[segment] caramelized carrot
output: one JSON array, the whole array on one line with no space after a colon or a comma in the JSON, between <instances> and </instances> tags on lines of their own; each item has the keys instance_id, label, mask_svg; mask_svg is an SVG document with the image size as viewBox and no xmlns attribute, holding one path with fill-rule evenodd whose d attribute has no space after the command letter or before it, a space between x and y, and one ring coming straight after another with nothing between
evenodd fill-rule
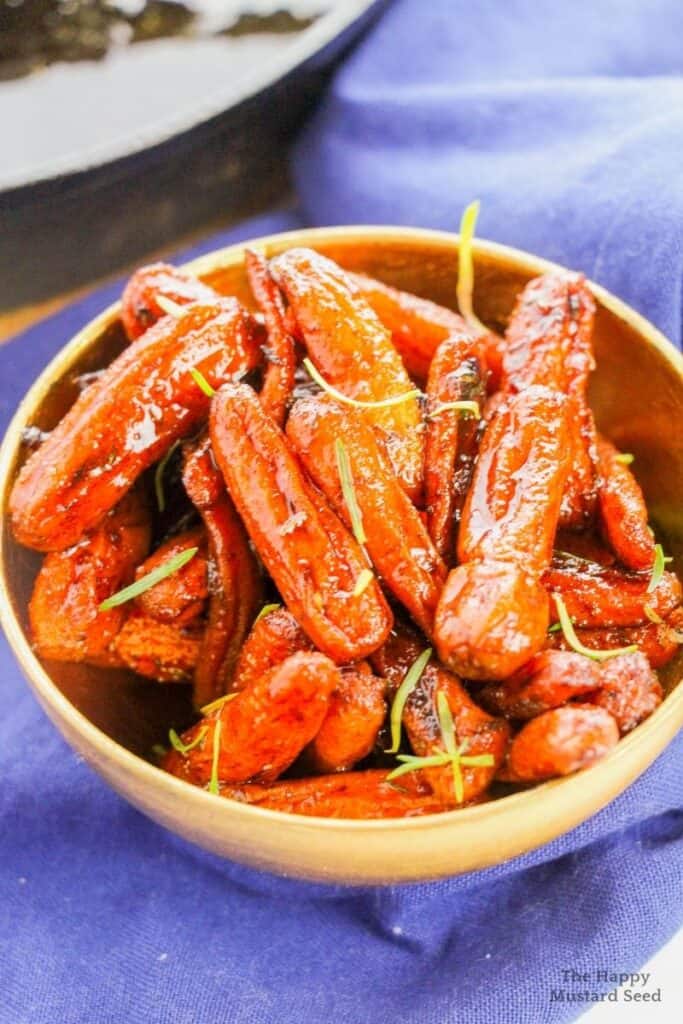
<instances>
[{"instance_id":1,"label":"caramelized carrot","mask_svg":"<svg viewBox=\"0 0 683 1024\"><path fill-rule=\"evenodd\" d=\"M387 781L387 770L372 770L319 776L311 778L283 781L271 786L247 786L223 789L221 795L257 806L292 814L331 818L362 819L415 817L439 812L445 809L426 784L403 777L395 782Z\"/></svg>"},{"instance_id":2,"label":"caramelized carrot","mask_svg":"<svg viewBox=\"0 0 683 1024\"><path fill-rule=\"evenodd\" d=\"M179 625L160 621L133 610L129 615L114 641L114 650L123 663L138 674L161 683L185 683L191 680L199 658L204 627L198 619Z\"/></svg>"},{"instance_id":3,"label":"caramelized carrot","mask_svg":"<svg viewBox=\"0 0 683 1024\"><path fill-rule=\"evenodd\" d=\"M476 415L448 407L452 402L473 401L483 410L484 390L479 360L473 353L471 335L461 332L451 335L439 345L431 365L427 385L427 418L425 452L425 503L429 533L440 556L448 561L452 559L456 519L460 514L470 482L477 448L478 420Z\"/></svg>"},{"instance_id":4,"label":"caramelized carrot","mask_svg":"<svg viewBox=\"0 0 683 1024\"><path fill-rule=\"evenodd\" d=\"M313 645L301 628L292 614L286 608L280 607L259 618L253 625L241 649L234 675L232 690L242 690L267 673L287 658L296 653L313 650Z\"/></svg>"},{"instance_id":5,"label":"caramelized carrot","mask_svg":"<svg viewBox=\"0 0 683 1024\"><path fill-rule=\"evenodd\" d=\"M624 565L635 570L646 570L652 567L655 555L655 541L648 527L648 512L642 492L629 467L618 461L618 450L608 441L601 437L598 444L599 489L598 499L600 520L606 541Z\"/></svg>"},{"instance_id":6,"label":"caramelized carrot","mask_svg":"<svg viewBox=\"0 0 683 1024\"><path fill-rule=\"evenodd\" d=\"M368 671L342 671L338 687L331 695L329 707L320 729L307 752L307 761L316 772L323 773L347 771L371 753L374 747L386 714L385 681Z\"/></svg>"},{"instance_id":7,"label":"caramelized carrot","mask_svg":"<svg viewBox=\"0 0 683 1024\"><path fill-rule=\"evenodd\" d=\"M344 491L338 464L338 443L342 445L349 464L353 490L359 507L369 556L387 586L429 636L432 630L434 612L445 577L445 568L435 549L418 513L400 486L389 462L371 428L357 410L345 408L324 394L318 398L303 398L294 403L287 425L287 437L315 484L321 488L337 513L350 528L352 521L348 495Z\"/></svg>"},{"instance_id":8,"label":"caramelized carrot","mask_svg":"<svg viewBox=\"0 0 683 1024\"><path fill-rule=\"evenodd\" d=\"M458 541L459 557L464 564L451 571L442 593L435 619L436 648L443 663L466 678L502 679L514 673L543 646L548 625L549 601L539 577L550 561L567 467L567 413L565 396L541 387L531 387L501 404L484 433L472 484L463 511Z\"/></svg>"},{"instance_id":9,"label":"caramelized carrot","mask_svg":"<svg viewBox=\"0 0 683 1024\"><path fill-rule=\"evenodd\" d=\"M620 655L603 662L600 671L600 689L590 700L594 704L608 711L616 721L622 735L632 730L641 722L652 714L662 701L663 697L662 686L644 654L640 651L629 654Z\"/></svg>"},{"instance_id":10,"label":"caramelized carrot","mask_svg":"<svg viewBox=\"0 0 683 1024\"><path fill-rule=\"evenodd\" d=\"M244 528L226 491L221 475L214 462L208 437L184 445L183 482L188 495L201 514L208 537L210 562L208 575L209 593L208 620L194 677L194 703L200 707L225 693L229 687L237 657L262 599L262 587L259 569L250 548Z\"/></svg>"},{"instance_id":11,"label":"caramelized carrot","mask_svg":"<svg viewBox=\"0 0 683 1024\"><path fill-rule=\"evenodd\" d=\"M136 570L135 578L139 579L191 548L199 549L194 557L178 570L145 591L136 598L137 607L147 616L161 622L170 622L176 626L180 626L202 615L208 594L207 571L207 539L204 527L199 526L171 537L159 546Z\"/></svg>"},{"instance_id":12,"label":"caramelized carrot","mask_svg":"<svg viewBox=\"0 0 683 1024\"><path fill-rule=\"evenodd\" d=\"M594 422L586 397L587 382L594 365L591 341L595 309L595 303L582 275L564 272L546 274L531 281L520 295L506 331L502 386L507 392L516 393L535 385L545 385L568 395L570 464L561 511L561 524L575 528L584 527L593 515L596 499L596 439Z\"/></svg>"},{"instance_id":13,"label":"caramelized carrot","mask_svg":"<svg viewBox=\"0 0 683 1024\"><path fill-rule=\"evenodd\" d=\"M263 384L259 396L264 408L279 426L283 425L295 380L296 358L295 343L287 328L284 306L281 295L271 276L265 258L250 249L245 251L245 265L251 290L263 314L268 334L267 346L264 350L266 362Z\"/></svg>"},{"instance_id":14,"label":"caramelized carrot","mask_svg":"<svg viewBox=\"0 0 683 1024\"><path fill-rule=\"evenodd\" d=\"M86 661L97 664L114 664L118 660L110 648L126 617L127 609L121 606L101 611L100 604L132 581L135 568L147 553L150 538L149 515L147 506L138 491L127 494L105 518L102 524L65 551L48 553L36 578L28 611L34 649L41 657L62 661Z\"/></svg>"},{"instance_id":15,"label":"caramelized carrot","mask_svg":"<svg viewBox=\"0 0 683 1024\"><path fill-rule=\"evenodd\" d=\"M181 736L184 744L199 743L185 754L172 750L167 754L163 764L166 770L197 785L206 785L213 778L224 785L251 781L270 783L286 770L318 732L328 709L330 696L340 683L340 672L329 659L319 653L299 653L288 658L265 676L261 677Z\"/></svg>"},{"instance_id":16,"label":"caramelized carrot","mask_svg":"<svg viewBox=\"0 0 683 1024\"><path fill-rule=\"evenodd\" d=\"M461 767L465 803L475 800L485 792L503 761L509 740L509 726L500 718L494 718L472 700L456 676L432 661L427 664L406 702L402 718L413 751L419 756L427 756L446 749L437 703L438 693L445 693L454 724L454 742L460 745L465 743L467 756L491 755L492 766ZM415 662L422 649L419 640L403 630L395 630L374 660L387 676L392 687L398 686L403 680L407 667ZM445 807L457 806L451 765L419 769L419 773L428 783Z\"/></svg>"},{"instance_id":17,"label":"caramelized carrot","mask_svg":"<svg viewBox=\"0 0 683 1024\"><path fill-rule=\"evenodd\" d=\"M254 319L233 299L222 299L210 305L194 305L179 319L165 317L129 346L77 400L39 449L32 454L19 473L10 497L10 512L14 535L20 543L38 550L61 550L77 542L83 533L96 527L144 471L166 452L174 441L192 432L207 414L209 401L188 371L195 366L214 388L256 364L260 356L259 337Z\"/></svg>"},{"instance_id":18,"label":"caramelized carrot","mask_svg":"<svg viewBox=\"0 0 683 1024\"><path fill-rule=\"evenodd\" d=\"M218 297L216 292L196 277L183 270L164 263L155 263L138 269L130 278L123 292L121 318L127 335L130 340L135 340L166 314L157 301L159 296L181 306L196 302L205 303L215 302Z\"/></svg>"},{"instance_id":19,"label":"caramelized carrot","mask_svg":"<svg viewBox=\"0 0 683 1024\"><path fill-rule=\"evenodd\" d=\"M235 505L259 554L289 608L316 647L340 664L362 659L382 644L392 625L392 616L376 580L372 579L362 593L353 593L362 570L368 566L361 548L318 491L306 480L283 434L264 412L254 392L243 384L223 387L212 404L210 423L213 450Z\"/></svg>"},{"instance_id":20,"label":"caramelized carrot","mask_svg":"<svg viewBox=\"0 0 683 1024\"><path fill-rule=\"evenodd\" d=\"M536 655L512 676L501 682L488 684L478 691L477 699L491 711L507 718L526 720L597 690L601 684L600 670L596 662L583 655L568 651L544 650Z\"/></svg>"},{"instance_id":21,"label":"caramelized carrot","mask_svg":"<svg viewBox=\"0 0 683 1024\"><path fill-rule=\"evenodd\" d=\"M590 705L566 705L546 712L526 723L510 744L505 766L498 776L506 781L539 782L555 777L568 775L588 767L606 755L618 743L619 733L615 719L603 708Z\"/></svg>"},{"instance_id":22,"label":"caramelized carrot","mask_svg":"<svg viewBox=\"0 0 683 1024\"><path fill-rule=\"evenodd\" d=\"M363 401L380 401L408 393L413 387L387 330L367 303L354 290L345 272L330 260L309 249L289 249L270 262L270 271L286 297L300 335L316 368L327 382L352 399ZM363 414L369 423L381 432L392 464L403 487L413 500L419 498L422 489L423 449L420 408L416 396L393 406L363 409Z\"/></svg>"},{"instance_id":23,"label":"caramelized carrot","mask_svg":"<svg viewBox=\"0 0 683 1024\"><path fill-rule=\"evenodd\" d=\"M649 622L638 626L622 627L608 627L592 629L577 629L576 633L579 640L586 648L598 650L607 650L636 645L647 658L652 668L657 669L663 667L675 656L683 642L683 610L679 607L661 624ZM568 644L561 632L550 634L548 642L555 647L567 650Z\"/></svg>"}]
</instances>

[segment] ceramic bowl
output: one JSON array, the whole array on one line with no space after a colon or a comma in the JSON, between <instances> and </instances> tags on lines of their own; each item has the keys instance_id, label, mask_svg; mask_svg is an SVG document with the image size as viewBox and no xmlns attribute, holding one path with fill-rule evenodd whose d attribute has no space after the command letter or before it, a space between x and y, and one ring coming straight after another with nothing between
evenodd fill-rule
<instances>
[{"instance_id":1,"label":"ceramic bowl","mask_svg":"<svg viewBox=\"0 0 683 1024\"><path fill-rule=\"evenodd\" d=\"M15 544L3 519L0 559L3 626L25 675L42 706L66 739L111 786L149 817L196 844L231 859L285 875L334 882L375 884L434 879L495 865L552 840L603 808L649 766L683 724L683 656L672 662L662 674L668 695L656 712L590 770L481 805L422 818L378 821L345 821L289 815L218 798L164 773L147 759L154 743L165 742L168 727L188 719L189 697L186 688L152 684L126 672L39 661L33 652L26 632L26 606L40 557ZM635 454L634 467L667 550L683 565L683 432L675 426L683 421L683 358L649 322L603 289L592 284L598 308L595 335L596 368L591 387L591 401L600 429L623 449ZM251 241L270 256L295 245L312 246L351 270L359 270L448 306L454 305L458 240L453 234L388 227L346 227L298 231ZM22 452L22 428L33 424L49 430L75 398L74 375L106 365L125 343L116 304L83 328L44 370L18 408L0 452L3 510ZM525 281L553 266L524 252L482 241L475 245L476 310L490 326L502 328ZM188 267L216 288L250 303L241 244L204 256Z\"/></svg>"}]
</instances>

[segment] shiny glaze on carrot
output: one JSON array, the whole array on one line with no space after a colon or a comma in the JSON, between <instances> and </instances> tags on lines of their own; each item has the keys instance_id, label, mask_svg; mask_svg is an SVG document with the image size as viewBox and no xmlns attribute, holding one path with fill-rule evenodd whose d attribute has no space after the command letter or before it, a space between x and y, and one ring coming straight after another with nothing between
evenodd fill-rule
<instances>
[{"instance_id":1,"label":"shiny glaze on carrot","mask_svg":"<svg viewBox=\"0 0 683 1024\"><path fill-rule=\"evenodd\" d=\"M156 297L160 296L182 306L197 302L204 303L211 303L217 300L217 293L194 276L181 269L165 263L155 263L138 269L130 278L123 292L122 299L121 319L128 338L133 341L140 336L151 326L167 314L158 304Z\"/></svg>"},{"instance_id":2,"label":"shiny glaze on carrot","mask_svg":"<svg viewBox=\"0 0 683 1024\"><path fill-rule=\"evenodd\" d=\"M179 625L171 622L162 622L133 609L128 616L113 645L117 655L125 665L138 674L161 683L186 683L192 680L194 671L199 659L204 628L203 622L197 619Z\"/></svg>"},{"instance_id":3,"label":"shiny glaze on carrot","mask_svg":"<svg viewBox=\"0 0 683 1024\"><path fill-rule=\"evenodd\" d=\"M182 735L183 742L190 745L204 729L203 740L184 756L173 749L166 756L163 765L168 771L197 785L205 785L211 780L216 725L221 724L217 742L217 779L222 785L252 781L271 783L290 765L319 731L328 709L331 694L340 684L340 672L329 659L320 653L299 653L288 658L269 673L255 681Z\"/></svg>"},{"instance_id":4,"label":"shiny glaze on carrot","mask_svg":"<svg viewBox=\"0 0 683 1024\"><path fill-rule=\"evenodd\" d=\"M207 541L206 530L202 525L175 535L163 542L136 570L135 579L140 579L184 552L195 547L199 549L190 561L170 575L146 590L136 598L136 605L147 616L161 622L171 622L177 626L190 622L202 614L208 596Z\"/></svg>"},{"instance_id":5,"label":"shiny glaze on carrot","mask_svg":"<svg viewBox=\"0 0 683 1024\"><path fill-rule=\"evenodd\" d=\"M299 399L293 407L287 425L287 436L300 460L316 485L322 490L341 519L351 528L351 517L340 479L335 444L341 441L347 454L354 488L367 539L366 548L372 562L385 584L429 636L432 631L434 613L446 573L445 568L418 513L401 487L374 431L357 409L344 407L328 396Z\"/></svg>"},{"instance_id":6,"label":"shiny glaze on carrot","mask_svg":"<svg viewBox=\"0 0 683 1024\"><path fill-rule=\"evenodd\" d=\"M549 599L538 578L550 562L567 470L567 401L563 394L536 385L506 399L496 411L484 433L472 482L464 507L458 538L460 565L450 573L438 606L435 621L435 637L438 654L446 666L466 678L501 679L513 674L543 646L548 625Z\"/></svg>"},{"instance_id":7,"label":"shiny glaze on carrot","mask_svg":"<svg viewBox=\"0 0 683 1024\"><path fill-rule=\"evenodd\" d=\"M619 451L606 439L600 438L598 444L598 458L599 480L598 504L601 527L606 541L624 565L635 570L646 570L652 567L655 555L655 541L648 527L648 513L643 494L629 466L617 461Z\"/></svg>"},{"instance_id":8,"label":"shiny glaze on carrot","mask_svg":"<svg viewBox=\"0 0 683 1024\"><path fill-rule=\"evenodd\" d=\"M361 594L353 595L358 577L367 564L362 549L322 496L306 478L284 435L263 410L254 392L244 384L224 386L212 403L210 426L213 451L236 507L261 558L288 607L316 647L340 665L362 659L382 644L392 625L391 613L377 581L373 579Z\"/></svg>"},{"instance_id":9,"label":"shiny glaze on carrot","mask_svg":"<svg viewBox=\"0 0 683 1024\"><path fill-rule=\"evenodd\" d=\"M662 624L648 622L637 626L588 629L577 628L576 633L580 642L589 649L602 650L610 650L635 644L646 656L652 668L657 669L662 667L674 657L683 642L683 610L679 607L672 612ZM568 645L561 631L548 635L547 643L551 646L568 650Z\"/></svg>"},{"instance_id":10,"label":"shiny glaze on carrot","mask_svg":"<svg viewBox=\"0 0 683 1024\"><path fill-rule=\"evenodd\" d=\"M313 645L289 610L280 606L259 618L253 625L241 649L235 670L231 690L241 690L248 686L293 654L313 650Z\"/></svg>"},{"instance_id":11,"label":"shiny glaze on carrot","mask_svg":"<svg viewBox=\"0 0 683 1024\"><path fill-rule=\"evenodd\" d=\"M513 719L526 720L597 690L601 684L600 670L596 662L572 651L546 650L540 652L509 678L500 682L487 684L477 692L477 700L492 712Z\"/></svg>"},{"instance_id":12,"label":"shiny glaze on carrot","mask_svg":"<svg viewBox=\"0 0 683 1024\"><path fill-rule=\"evenodd\" d=\"M271 261L270 270L286 297L298 331L313 363L327 382L349 397L363 401L382 400L407 393L413 385L393 344L390 334L364 299L355 292L345 272L330 260L308 249L297 248L289 250ZM417 398L389 407L363 409L363 415L370 424L381 431L391 462L402 485L412 500L417 500L421 494L424 451L420 405Z\"/></svg>"},{"instance_id":13,"label":"shiny glaze on carrot","mask_svg":"<svg viewBox=\"0 0 683 1024\"><path fill-rule=\"evenodd\" d=\"M188 371L195 366L214 388L255 365L260 357L259 334L253 319L234 298L207 305L194 305L180 318L165 317L129 346L79 398L41 446L22 467L10 495L10 516L15 537L21 544L40 550L61 550L74 544L84 532L95 527L144 471L162 456L174 441L192 432L207 414L209 402Z\"/></svg>"},{"instance_id":14,"label":"shiny glaze on carrot","mask_svg":"<svg viewBox=\"0 0 683 1024\"><path fill-rule=\"evenodd\" d=\"M148 551L150 539L149 513L147 504L139 492L133 490L121 500L97 528L85 535L73 546L64 551L48 553L36 578L28 610L33 647L41 657L62 661L86 661L96 664L115 664L119 660L110 648L128 612L125 605L102 611L99 604L132 581L136 567Z\"/></svg>"},{"instance_id":15,"label":"shiny glaze on carrot","mask_svg":"<svg viewBox=\"0 0 683 1024\"><path fill-rule=\"evenodd\" d=\"M575 528L585 527L594 513L596 498L596 439L594 422L586 397L588 378L593 369L592 334L595 311L595 303L582 274L552 272L532 280L520 294L507 329L503 365L502 387L506 392L516 393L534 385L544 385L568 394L571 458L561 512L561 524Z\"/></svg>"},{"instance_id":16,"label":"shiny glaze on carrot","mask_svg":"<svg viewBox=\"0 0 683 1024\"><path fill-rule=\"evenodd\" d=\"M617 722L621 735L626 734L651 715L663 700L663 689L646 656L641 651L628 654L620 655L603 662L600 671L600 690L591 698L591 702L609 712Z\"/></svg>"},{"instance_id":17,"label":"shiny glaze on carrot","mask_svg":"<svg viewBox=\"0 0 683 1024\"><path fill-rule=\"evenodd\" d=\"M682 591L681 583L673 573L666 572L652 593L648 593L651 574L626 571L613 566L606 567L577 558L563 557L556 554L551 565L543 574L543 583L550 592L561 596L574 623L581 627L594 628L637 625L648 621L647 610L665 619L681 603ZM556 607L551 601L551 621L557 621Z\"/></svg>"},{"instance_id":18,"label":"shiny glaze on carrot","mask_svg":"<svg viewBox=\"0 0 683 1024\"><path fill-rule=\"evenodd\" d=\"M477 450L479 423L477 418L456 409L444 408L448 402L475 401L483 411L485 393L480 362L473 350L471 334L461 332L449 336L439 346L430 367L427 390L424 484L428 529L438 553L448 562L452 561L456 520L460 516L471 478Z\"/></svg>"},{"instance_id":19,"label":"shiny glaze on carrot","mask_svg":"<svg viewBox=\"0 0 683 1024\"><path fill-rule=\"evenodd\" d=\"M209 554L208 580L209 598L208 618L200 656L194 676L194 698L196 706L200 707L226 692L229 687L240 650L262 600L262 583L259 568L252 553L244 527L227 493L220 472L215 465L208 435L198 440L186 443L183 449L183 483L188 495L202 517L208 538Z\"/></svg>"},{"instance_id":20,"label":"shiny glaze on carrot","mask_svg":"<svg viewBox=\"0 0 683 1024\"><path fill-rule=\"evenodd\" d=\"M615 719L603 708L586 704L578 705L568 704L544 713L526 723L510 744L506 764L499 774L502 780L530 783L568 775L590 766L607 754L618 743L619 731Z\"/></svg>"},{"instance_id":21,"label":"shiny glaze on carrot","mask_svg":"<svg viewBox=\"0 0 683 1024\"><path fill-rule=\"evenodd\" d=\"M469 333L477 348L476 354L480 361L489 392L497 390L500 385L505 340L491 330L479 335L470 329L460 314L429 300L393 287L363 274L355 273L348 275L357 291L373 309L384 326L391 331L393 342L409 373L421 383L427 380L431 362L439 345L451 334Z\"/></svg>"},{"instance_id":22,"label":"shiny glaze on carrot","mask_svg":"<svg viewBox=\"0 0 683 1024\"><path fill-rule=\"evenodd\" d=\"M319 731L306 752L308 765L315 771L322 774L349 770L372 752L386 715L385 681L368 671L342 670L339 685L331 695L328 710Z\"/></svg>"},{"instance_id":23,"label":"shiny glaze on carrot","mask_svg":"<svg viewBox=\"0 0 683 1024\"><path fill-rule=\"evenodd\" d=\"M395 782L387 781L387 770L375 769L284 781L268 786L251 785L238 788L223 788L223 796L261 807L292 814L343 819L380 819L414 817L437 813L446 809L424 783L417 783L404 776Z\"/></svg>"},{"instance_id":24,"label":"shiny glaze on carrot","mask_svg":"<svg viewBox=\"0 0 683 1024\"><path fill-rule=\"evenodd\" d=\"M283 425L295 381L296 359L295 342L288 329L282 296L271 276L266 259L252 250L245 250L245 266L251 290L265 320L268 336L264 351L266 366L259 397L264 408L279 426Z\"/></svg>"}]
</instances>

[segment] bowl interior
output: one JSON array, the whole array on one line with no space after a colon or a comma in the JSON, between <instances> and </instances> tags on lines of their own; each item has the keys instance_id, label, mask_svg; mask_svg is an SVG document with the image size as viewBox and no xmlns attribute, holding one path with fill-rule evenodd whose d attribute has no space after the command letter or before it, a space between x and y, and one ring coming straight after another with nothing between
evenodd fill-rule
<instances>
[{"instance_id":1,"label":"bowl interior","mask_svg":"<svg viewBox=\"0 0 683 1024\"><path fill-rule=\"evenodd\" d=\"M683 422L683 371L680 357L648 323L597 287L598 311L595 334L596 369L591 386L591 402L601 430L635 457L633 468L645 492L654 522L677 567L683 565L683 433L674 426ZM43 667L56 691L101 732L131 753L148 759L154 743L164 743L170 726L177 728L192 720L189 687L149 683L128 672L44 661ZM269 255L295 244L311 244L347 268L361 271L453 308L457 271L457 237L438 233L385 229L325 229L258 240ZM9 470L4 482L4 508L12 477L25 454L20 443L20 426L34 425L47 431L55 425L76 397L75 377L108 364L126 343L115 307L86 327L40 378L23 403L5 441L4 464ZM529 278L549 267L543 262L502 247L479 243L475 251L476 308L481 318L495 329L504 327L517 294ZM41 557L16 545L3 516L2 573L16 623L25 634L27 604ZM244 271L241 246L195 260L191 267L221 292L235 295L252 306ZM662 674L669 694L683 675L683 656L678 656ZM20 656L29 678L33 676L25 638ZM650 755L643 758L642 771L659 750L654 732ZM584 807L565 826L570 827L597 807ZM388 842L401 824L384 822ZM655 730L658 713L636 731ZM411 877L430 877L434 872L426 865ZM492 849L485 860L488 864L505 856ZM487 805L491 812L519 795ZM332 878L344 877L344 867L330 868ZM453 819L473 813L468 810L438 817ZM40 697L49 704L50 696L43 686ZM237 805L237 814L255 811ZM679 724L683 721L683 704L680 700ZM460 869L456 856L450 870ZM287 817L266 812L282 822ZM572 780L552 784L561 787ZM534 845L532 837L523 848Z\"/></svg>"}]
</instances>

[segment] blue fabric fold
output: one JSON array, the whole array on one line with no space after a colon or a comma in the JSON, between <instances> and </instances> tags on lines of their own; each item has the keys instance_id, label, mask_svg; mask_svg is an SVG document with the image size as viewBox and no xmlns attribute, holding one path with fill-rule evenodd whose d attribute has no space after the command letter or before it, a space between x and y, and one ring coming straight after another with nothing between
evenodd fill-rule
<instances>
[{"instance_id":1,"label":"blue fabric fold","mask_svg":"<svg viewBox=\"0 0 683 1024\"><path fill-rule=\"evenodd\" d=\"M567 835L511 863L441 883L371 889L307 884L258 873L204 853L151 823L121 800L71 752L38 708L3 640L0 646L0 779L0 1024L206 1024L217 1020L233 1024L395 1024L489 1024L558 1024L575 1018L588 1004L553 1001L552 989L586 989L563 983L562 971L636 971L683 923L683 738L679 736L642 777L603 811ZM257 218L181 256L304 223L389 222L456 228L462 207L476 195L483 200L480 233L582 269L643 311L679 343L681 335L681 83L683 10L671 0L648 3L583 0L542 10L530 0L468 4L455 0L403 0L395 4L338 73L292 158L299 208ZM118 282L35 327L0 350L0 426L3 431L18 400L41 368L72 334L121 291ZM594 993L609 990L609 982L594 980Z\"/></svg>"}]
</instances>

